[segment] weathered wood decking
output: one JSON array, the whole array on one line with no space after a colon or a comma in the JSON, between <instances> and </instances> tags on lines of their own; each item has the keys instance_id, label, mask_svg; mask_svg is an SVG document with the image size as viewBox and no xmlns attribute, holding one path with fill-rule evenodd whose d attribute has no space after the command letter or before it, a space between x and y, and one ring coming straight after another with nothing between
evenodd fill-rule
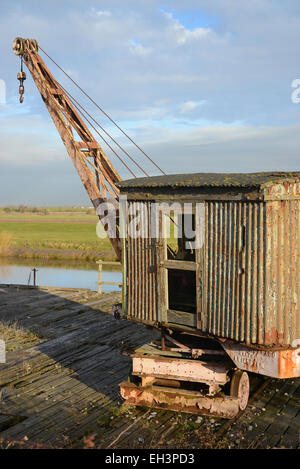
<instances>
[{"instance_id":1,"label":"weathered wood decking","mask_svg":"<svg viewBox=\"0 0 300 469\"><path fill-rule=\"evenodd\" d=\"M249 408L232 423L219 419L123 406L120 398L118 384L127 377L130 369L130 358L120 354L121 350L130 350L150 340L154 333L141 326L125 321L117 321L110 313L112 305L120 301L120 293L105 294L101 296L88 290L78 289L40 288L0 285L0 338L6 341L7 359L5 364L0 364L0 435L2 447L20 446L41 443L48 447L80 447L91 444L104 448L143 448L259 447L299 447L300 409L300 380L279 381L253 377L253 396ZM86 441L85 437L92 434L94 439Z\"/></svg>"}]
</instances>

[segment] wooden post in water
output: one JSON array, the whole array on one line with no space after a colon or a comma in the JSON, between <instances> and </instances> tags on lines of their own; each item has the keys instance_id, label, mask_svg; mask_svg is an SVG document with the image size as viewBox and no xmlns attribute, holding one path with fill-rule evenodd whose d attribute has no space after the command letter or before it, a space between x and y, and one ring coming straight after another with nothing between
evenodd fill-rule
<instances>
[{"instance_id":1,"label":"wooden post in water","mask_svg":"<svg viewBox=\"0 0 300 469\"><path fill-rule=\"evenodd\" d=\"M102 260L98 260L100 261L97 261L98 267L98 294L102 294L102 268L103 264Z\"/></svg>"},{"instance_id":2,"label":"wooden post in water","mask_svg":"<svg viewBox=\"0 0 300 469\"><path fill-rule=\"evenodd\" d=\"M33 268L33 285L36 286L36 275L37 269L35 268Z\"/></svg>"},{"instance_id":3,"label":"wooden post in water","mask_svg":"<svg viewBox=\"0 0 300 469\"><path fill-rule=\"evenodd\" d=\"M97 281L98 287L98 293L101 294L102 294L102 285L113 285L121 287L123 285L118 282L106 282L102 281L102 273L103 265L120 265L122 264L118 261L104 261L100 260L95 262L99 265L98 276L98 283Z\"/></svg>"}]
</instances>

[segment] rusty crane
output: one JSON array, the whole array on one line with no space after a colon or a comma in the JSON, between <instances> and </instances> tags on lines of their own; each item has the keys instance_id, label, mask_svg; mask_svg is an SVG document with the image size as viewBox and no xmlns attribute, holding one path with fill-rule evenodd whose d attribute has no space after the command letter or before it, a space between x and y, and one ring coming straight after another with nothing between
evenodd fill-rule
<instances>
[{"instance_id":1,"label":"rusty crane","mask_svg":"<svg viewBox=\"0 0 300 469\"><path fill-rule=\"evenodd\" d=\"M113 236L102 218L107 233L118 258L123 260L123 298L122 313L124 318L153 327L161 333L160 339L137 350L132 356L132 373L129 381L120 384L122 395L127 403L198 413L207 413L229 418L246 408L249 394L249 372L280 379L300 377L300 173L209 174L205 173L166 176L154 161L130 139L142 153L163 175L152 177L113 139L118 148L146 177L138 178L105 138L110 136L75 99L55 80L38 53L39 46L35 40L16 38L13 47L15 54L21 57L20 86L20 102L23 100L25 74L22 67L24 61L31 74L87 192L95 208L108 198L118 201L120 194L126 196L125 215L127 222L136 211L140 214L140 223L148 236L142 237L131 236L129 225L122 246L118 234ZM88 128L93 129L135 178L124 182ZM191 240L178 233L188 217L193 228ZM150 232L152 211L159 206L155 237ZM172 238L164 236L170 221L174 228ZM182 213L182 205L188 205L188 213ZM166 205L175 203L171 211L166 210ZM193 250L186 247L195 242Z\"/></svg>"},{"instance_id":2,"label":"rusty crane","mask_svg":"<svg viewBox=\"0 0 300 469\"><path fill-rule=\"evenodd\" d=\"M136 177L133 171L102 134L106 134L118 147L124 154L144 175L148 176L146 170L122 147L115 140L90 114L53 76L45 64L39 53L39 46L36 40L20 38L14 39L13 52L21 58L21 69L17 76L19 83L20 102L23 102L25 74L23 70L23 62L27 66L51 117L59 133L69 155L77 171L91 201L96 210L100 204L108 198L118 200L120 191L117 185L121 180L120 176L108 157L87 126L92 128L123 164L132 176ZM147 158L163 175L165 173L101 108L97 106L140 151L142 155ZM121 251L119 235L113 236L108 232L108 236L118 259L121 260ZM43 51L46 56L87 96L88 96L66 72ZM104 228L108 231L108 226L104 223ZM98 127L103 131L99 132Z\"/></svg>"}]
</instances>

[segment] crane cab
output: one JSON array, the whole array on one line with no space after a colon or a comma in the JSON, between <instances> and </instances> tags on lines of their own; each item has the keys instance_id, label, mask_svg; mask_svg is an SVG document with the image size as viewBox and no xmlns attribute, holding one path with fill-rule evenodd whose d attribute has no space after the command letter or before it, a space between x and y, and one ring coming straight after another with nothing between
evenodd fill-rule
<instances>
[{"instance_id":1,"label":"crane cab","mask_svg":"<svg viewBox=\"0 0 300 469\"><path fill-rule=\"evenodd\" d=\"M163 176L130 180L119 183L125 229L123 242L124 278L123 316L130 320L170 331L175 335L179 333L200 338L213 339L226 353L238 368L278 378L300 377L300 173L274 173L231 174L207 173Z\"/></svg>"}]
</instances>

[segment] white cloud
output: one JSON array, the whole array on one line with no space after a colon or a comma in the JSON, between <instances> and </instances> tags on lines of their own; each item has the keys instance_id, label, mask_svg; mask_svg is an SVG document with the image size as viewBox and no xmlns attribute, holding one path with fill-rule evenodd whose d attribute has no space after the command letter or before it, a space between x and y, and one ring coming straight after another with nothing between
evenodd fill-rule
<instances>
[{"instance_id":1,"label":"white cloud","mask_svg":"<svg viewBox=\"0 0 300 469\"><path fill-rule=\"evenodd\" d=\"M187 101L180 105L179 109L182 114L188 113L196 109L201 103L193 101Z\"/></svg>"},{"instance_id":2,"label":"white cloud","mask_svg":"<svg viewBox=\"0 0 300 469\"><path fill-rule=\"evenodd\" d=\"M192 30L186 28L181 24L179 20L173 17L172 13L167 12L163 12L168 20L169 20L171 25L171 29L174 33L175 39L178 45L182 45L187 43L187 42L196 40L201 39L208 36L212 31L210 28L203 28L199 27Z\"/></svg>"},{"instance_id":3,"label":"white cloud","mask_svg":"<svg viewBox=\"0 0 300 469\"><path fill-rule=\"evenodd\" d=\"M96 12L98 16L111 16L111 12L107 10L100 10Z\"/></svg>"},{"instance_id":4,"label":"white cloud","mask_svg":"<svg viewBox=\"0 0 300 469\"><path fill-rule=\"evenodd\" d=\"M0 156L0 164L4 163L17 164L21 166L25 166L40 162L63 161L66 157L66 151L50 118L46 122L39 116L30 116L26 110L25 115L9 114L0 116L1 125L0 128L0 136L2 142Z\"/></svg>"},{"instance_id":5,"label":"white cloud","mask_svg":"<svg viewBox=\"0 0 300 469\"><path fill-rule=\"evenodd\" d=\"M148 47L148 48L143 46L142 44L137 41L133 39L131 39L130 42L130 52L133 54L140 56L146 56L151 53L152 49Z\"/></svg>"},{"instance_id":6,"label":"white cloud","mask_svg":"<svg viewBox=\"0 0 300 469\"><path fill-rule=\"evenodd\" d=\"M100 17L109 17L111 16L111 12L108 10L98 10L94 8L91 8L91 13L93 16Z\"/></svg>"}]
</instances>

